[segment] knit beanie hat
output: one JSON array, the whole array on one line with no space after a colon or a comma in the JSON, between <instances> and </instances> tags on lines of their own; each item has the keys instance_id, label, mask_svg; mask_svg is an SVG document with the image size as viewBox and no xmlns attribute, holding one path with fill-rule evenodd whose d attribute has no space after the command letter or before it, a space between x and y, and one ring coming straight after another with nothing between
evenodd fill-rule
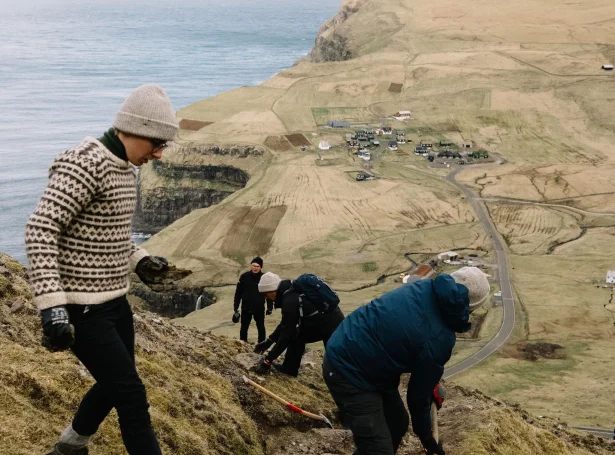
<instances>
[{"instance_id":1,"label":"knit beanie hat","mask_svg":"<svg viewBox=\"0 0 615 455\"><path fill-rule=\"evenodd\" d=\"M265 293L274 291L278 291L277 290L281 282L281 278L277 275L271 272L267 272L262 275L258 285L258 289L259 293Z\"/></svg>"},{"instance_id":2,"label":"knit beanie hat","mask_svg":"<svg viewBox=\"0 0 615 455\"><path fill-rule=\"evenodd\" d=\"M475 309L484 302L490 292L490 285L487 279L488 275L484 274L481 270L476 267L464 267L450 274L456 283L464 285L468 290L470 311Z\"/></svg>"},{"instance_id":3,"label":"knit beanie hat","mask_svg":"<svg viewBox=\"0 0 615 455\"><path fill-rule=\"evenodd\" d=\"M139 87L132 92L122 105L114 120L113 125L116 129L126 133L150 139L157 139L171 141L175 138L178 128L175 112L167 95L162 88L154 84L147 84Z\"/></svg>"},{"instance_id":4,"label":"knit beanie hat","mask_svg":"<svg viewBox=\"0 0 615 455\"><path fill-rule=\"evenodd\" d=\"M255 263L259 265L260 265L261 269L263 266L263 262L262 258L258 257L255 257L250 263L250 264L254 264Z\"/></svg>"}]
</instances>

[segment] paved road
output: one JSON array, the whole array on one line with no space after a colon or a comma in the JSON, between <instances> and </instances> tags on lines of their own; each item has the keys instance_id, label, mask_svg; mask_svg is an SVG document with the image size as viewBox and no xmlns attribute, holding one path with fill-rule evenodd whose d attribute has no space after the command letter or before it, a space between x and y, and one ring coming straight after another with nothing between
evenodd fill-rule
<instances>
[{"instance_id":1,"label":"paved road","mask_svg":"<svg viewBox=\"0 0 615 455\"><path fill-rule=\"evenodd\" d=\"M514 328L515 322L515 312L512 288L510 280L508 257L506 248L493 223L487 213L483 202L468 188L456 181L456 176L460 169L455 169L445 177L450 182L456 186L466 195L484 228L487 233L491 238L495 248L499 273L499 279L504 311L502 324L497 334L492 340L476 353L470 357L451 367L445 369L444 378L449 378L474 366L499 349L509 338Z\"/></svg>"},{"instance_id":2,"label":"paved road","mask_svg":"<svg viewBox=\"0 0 615 455\"><path fill-rule=\"evenodd\" d=\"M577 427L570 427L599 437L604 439L609 440L615 439L613 430L606 429L594 427L586 427L581 426Z\"/></svg>"},{"instance_id":3,"label":"paved road","mask_svg":"<svg viewBox=\"0 0 615 455\"><path fill-rule=\"evenodd\" d=\"M459 188L466 196L470 202L485 230L490 235L495 248L499 273L500 288L502 292L504 315L502 324L496 336L474 355L451 367L445 369L443 378L447 379L471 368L499 349L509 338L514 328L515 320L515 310L509 271L508 257L506 248L491 219L488 215L482 199L478 198L472 191L460 183L456 181L456 176L462 169L455 169L446 176L447 180ZM610 440L615 438L613 430L594 427L571 427L581 431Z\"/></svg>"}]
</instances>

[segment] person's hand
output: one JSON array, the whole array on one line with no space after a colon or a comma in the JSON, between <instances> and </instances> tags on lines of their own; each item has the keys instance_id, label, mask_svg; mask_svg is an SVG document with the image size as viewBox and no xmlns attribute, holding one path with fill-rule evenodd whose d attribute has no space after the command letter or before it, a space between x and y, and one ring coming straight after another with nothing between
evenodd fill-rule
<instances>
[{"instance_id":1,"label":"person's hand","mask_svg":"<svg viewBox=\"0 0 615 455\"><path fill-rule=\"evenodd\" d=\"M239 311L235 311L232 317L232 322L234 323L238 323L240 319L241 315Z\"/></svg>"},{"instance_id":2,"label":"person's hand","mask_svg":"<svg viewBox=\"0 0 615 455\"><path fill-rule=\"evenodd\" d=\"M62 351L70 348L75 343L74 328L70 323L68 312L65 306L59 306L46 309L41 311L41 321L43 332L42 345L52 352Z\"/></svg>"},{"instance_id":3,"label":"person's hand","mask_svg":"<svg viewBox=\"0 0 615 455\"><path fill-rule=\"evenodd\" d=\"M444 450L443 449L442 445L442 441L436 442L434 438L432 436L428 442L427 440L427 444L423 447L423 451L424 451L426 455L446 455Z\"/></svg>"},{"instance_id":4,"label":"person's hand","mask_svg":"<svg viewBox=\"0 0 615 455\"><path fill-rule=\"evenodd\" d=\"M168 262L165 258L157 256L146 256L139 261L135 269L135 273L138 275L142 282L147 285L159 283L165 275L169 268Z\"/></svg>"},{"instance_id":5,"label":"person's hand","mask_svg":"<svg viewBox=\"0 0 615 455\"><path fill-rule=\"evenodd\" d=\"M272 366L271 362L266 359L262 359L259 363L255 368L254 370L256 374L261 375L267 374L271 370L271 366Z\"/></svg>"},{"instance_id":6,"label":"person's hand","mask_svg":"<svg viewBox=\"0 0 615 455\"><path fill-rule=\"evenodd\" d=\"M265 340L259 343L254 346L254 352L258 354L262 354L266 351L273 345L273 341L268 338L268 339Z\"/></svg>"}]
</instances>

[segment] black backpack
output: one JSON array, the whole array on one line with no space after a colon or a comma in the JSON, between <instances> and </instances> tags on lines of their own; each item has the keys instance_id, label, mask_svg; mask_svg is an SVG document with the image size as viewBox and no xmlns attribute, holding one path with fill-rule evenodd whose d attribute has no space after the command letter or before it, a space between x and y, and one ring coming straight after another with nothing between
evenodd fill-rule
<instances>
[{"instance_id":1,"label":"black backpack","mask_svg":"<svg viewBox=\"0 0 615 455\"><path fill-rule=\"evenodd\" d=\"M332 311L338 306L340 301L338 296L324 280L313 274L303 274L296 279L292 281L292 287L285 292L295 291L300 294L300 316L304 318L303 311L302 299L305 298L314 304L318 311L305 317L309 317L318 314L328 313Z\"/></svg>"}]
</instances>

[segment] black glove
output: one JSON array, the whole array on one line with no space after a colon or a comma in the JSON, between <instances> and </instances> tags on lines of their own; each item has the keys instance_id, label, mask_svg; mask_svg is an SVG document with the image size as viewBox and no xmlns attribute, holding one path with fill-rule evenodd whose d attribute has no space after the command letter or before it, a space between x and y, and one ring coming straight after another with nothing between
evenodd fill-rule
<instances>
[{"instance_id":1,"label":"black glove","mask_svg":"<svg viewBox=\"0 0 615 455\"><path fill-rule=\"evenodd\" d=\"M68 312L65 306L58 306L41 311L41 321L43 333L42 345L51 352L62 351L70 348L75 343L74 328L70 323Z\"/></svg>"},{"instance_id":2,"label":"black glove","mask_svg":"<svg viewBox=\"0 0 615 455\"><path fill-rule=\"evenodd\" d=\"M266 313L266 317L267 316L271 315L273 310L271 309L267 309L265 315Z\"/></svg>"},{"instance_id":3,"label":"black glove","mask_svg":"<svg viewBox=\"0 0 615 455\"><path fill-rule=\"evenodd\" d=\"M240 316L241 316L239 311L235 311L232 317L232 322L234 323L238 323L240 320Z\"/></svg>"},{"instance_id":4,"label":"black glove","mask_svg":"<svg viewBox=\"0 0 615 455\"><path fill-rule=\"evenodd\" d=\"M443 449L442 445L442 441L436 442L434 438L430 436L430 438L424 446L423 449L426 455L446 455L444 450Z\"/></svg>"},{"instance_id":5,"label":"black glove","mask_svg":"<svg viewBox=\"0 0 615 455\"><path fill-rule=\"evenodd\" d=\"M271 362L266 359L262 359L262 360L255 368L255 373L261 375L267 374L271 369L272 364L271 363Z\"/></svg>"},{"instance_id":6,"label":"black glove","mask_svg":"<svg viewBox=\"0 0 615 455\"><path fill-rule=\"evenodd\" d=\"M273 341L268 338L268 339L265 340L259 343L254 346L254 352L258 354L262 354L266 351L273 345Z\"/></svg>"},{"instance_id":7,"label":"black glove","mask_svg":"<svg viewBox=\"0 0 615 455\"><path fill-rule=\"evenodd\" d=\"M165 258L157 256L146 256L139 261L135 269L135 273L138 275L142 282L148 285L159 283L167 272L169 268L168 262Z\"/></svg>"}]
</instances>

